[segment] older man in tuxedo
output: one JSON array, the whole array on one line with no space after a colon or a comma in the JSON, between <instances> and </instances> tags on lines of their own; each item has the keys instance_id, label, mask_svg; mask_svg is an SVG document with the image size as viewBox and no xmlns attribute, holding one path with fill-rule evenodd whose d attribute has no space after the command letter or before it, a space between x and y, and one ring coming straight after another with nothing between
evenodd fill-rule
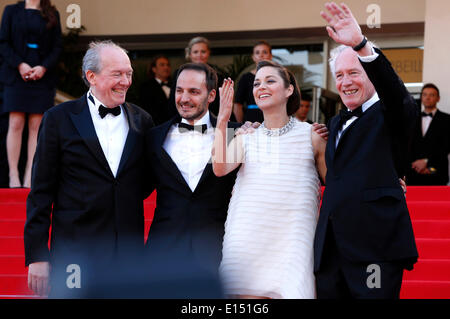
<instances>
[{"instance_id":1,"label":"older man in tuxedo","mask_svg":"<svg viewBox=\"0 0 450 319\"><path fill-rule=\"evenodd\" d=\"M403 177L407 167L407 146L412 134L413 125L418 114L414 101L380 50L374 48L361 33L360 28L348 7L344 4L326 3L327 12L321 12L322 17L328 22L327 31L331 38L342 45L333 51L330 65L336 81L336 87L346 108L330 121L330 133L326 150L326 162L327 166L326 185L315 238L315 269L318 298L399 298L403 269L411 269L418 256L410 219L399 177Z\"/></svg>"},{"instance_id":2,"label":"older man in tuxedo","mask_svg":"<svg viewBox=\"0 0 450 319\"><path fill-rule=\"evenodd\" d=\"M110 41L92 43L83 60L83 77L90 91L77 100L64 103L47 111L44 115L40 129L33 167L31 190L27 200L27 219L24 231L25 261L28 266L28 282L30 289L39 294L47 294L50 268L52 280L52 291L59 296L69 296L77 291L65 282L75 268L81 275L81 288L86 287L90 269L106 267L125 253L143 248L144 223L143 200L147 194L144 185L144 130L153 125L151 117L140 108L125 101L127 91L131 84L133 70L126 51ZM49 229L51 225L50 252L48 248Z\"/></svg>"}]
</instances>

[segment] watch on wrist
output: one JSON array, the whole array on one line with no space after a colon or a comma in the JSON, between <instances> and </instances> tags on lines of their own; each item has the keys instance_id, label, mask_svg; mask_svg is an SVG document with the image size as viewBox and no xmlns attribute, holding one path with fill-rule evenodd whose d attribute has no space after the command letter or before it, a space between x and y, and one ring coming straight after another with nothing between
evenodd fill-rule
<instances>
[{"instance_id":1,"label":"watch on wrist","mask_svg":"<svg viewBox=\"0 0 450 319\"><path fill-rule=\"evenodd\" d=\"M362 41L357 45L354 47L351 48L355 51L358 51L362 49L366 44L368 40L367 39L364 35L363 37L364 37Z\"/></svg>"}]
</instances>

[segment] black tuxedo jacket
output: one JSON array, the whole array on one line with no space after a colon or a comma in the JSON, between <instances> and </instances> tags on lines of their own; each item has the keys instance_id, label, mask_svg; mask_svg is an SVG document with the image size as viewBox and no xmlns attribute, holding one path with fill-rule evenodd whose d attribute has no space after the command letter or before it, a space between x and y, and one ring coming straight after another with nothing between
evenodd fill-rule
<instances>
[{"instance_id":1,"label":"black tuxedo jacket","mask_svg":"<svg viewBox=\"0 0 450 319\"><path fill-rule=\"evenodd\" d=\"M167 134L172 125L180 121L179 116L175 118L151 130L148 134L148 163L157 192L157 202L153 220L146 245L148 256L160 256L165 253L170 257L174 254L178 254L180 258L184 257L210 270L217 272L221 257L224 228L231 193L235 180L237 170L223 177L216 177L213 172L211 163L207 164L194 193L189 187L176 165L163 147ZM240 124L230 122L229 127L238 128ZM215 127L216 119L210 114L211 123Z\"/></svg>"},{"instance_id":2,"label":"black tuxedo jacket","mask_svg":"<svg viewBox=\"0 0 450 319\"><path fill-rule=\"evenodd\" d=\"M428 167L432 167L437 170L432 175L422 175L417 173L412 169L410 169L407 178L407 183L410 185L447 185L449 180L448 161L448 155L450 152L450 115L441 111L437 110L424 137L422 134L422 121L420 116L415 129L410 161L411 163L418 159L428 158Z\"/></svg>"},{"instance_id":3,"label":"black tuxedo jacket","mask_svg":"<svg viewBox=\"0 0 450 319\"><path fill-rule=\"evenodd\" d=\"M128 120L129 130L116 177L112 174L97 137L85 95L79 99L64 103L50 109L44 114L38 137L38 142L33 164L32 177L32 186L27 201L27 219L24 231L25 253L26 265L39 261L59 262L59 258L65 257L69 262L78 263L70 257L81 255L86 258L109 260L119 253L134 248L143 248L144 223L143 200L148 194L143 186L145 130L153 124L150 116L134 104L124 103L124 109ZM51 245L50 254L47 246L50 223L51 225Z\"/></svg>"},{"instance_id":4,"label":"black tuxedo jacket","mask_svg":"<svg viewBox=\"0 0 450 319\"><path fill-rule=\"evenodd\" d=\"M24 58L27 54L27 39L25 2L21 1L16 4L6 6L3 15L0 32L0 52L3 57L4 62L0 67L0 81L8 85L12 85L16 81L22 81L17 68L20 63L24 62ZM42 64L47 70L45 75L42 79L43 83L51 87L55 86L57 78L56 68L59 56L62 51L62 47L61 28L59 20L59 13L56 12L58 21L57 25L49 30L45 30L40 36L38 52L42 59Z\"/></svg>"},{"instance_id":5,"label":"black tuxedo jacket","mask_svg":"<svg viewBox=\"0 0 450 319\"><path fill-rule=\"evenodd\" d=\"M335 116L330 123L330 134L326 149L326 161L327 167L326 184L315 239L315 271L319 271L323 259L325 236L331 223L338 251L348 260L356 262L377 262L400 260L405 261L405 267L411 267L418 257L410 218L404 195L397 179L405 173L408 138L412 133L413 125L417 117L415 103L383 54L377 50L380 55L375 61L362 64L381 99L367 110L344 131L336 149L335 140L339 127L340 115Z\"/></svg>"},{"instance_id":6,"label":"black tuxedo jacket","mask_svg":"<svg viewBox=\"0 0 450 319\"><path fill-rule=\"evenodd\" d=\"M169 100L166 96L161 86L156 79L152 78L143 83L140 88L139 101L140 99L139 105L146 111L151 115L155 125L159 125L169 120L177 115L177 111L173 104L169 105ZM169 81L169 87L172 85Z\"/></svg>"}]
</instances>

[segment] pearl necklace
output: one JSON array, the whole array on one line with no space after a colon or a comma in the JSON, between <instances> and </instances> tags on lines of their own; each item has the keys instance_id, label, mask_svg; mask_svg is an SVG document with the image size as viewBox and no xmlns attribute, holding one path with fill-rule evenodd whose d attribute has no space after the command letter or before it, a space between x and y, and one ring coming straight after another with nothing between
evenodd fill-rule
<instances>
[{"instance_id":1,"label":"pearl necklace","mask_svg":"<svg viewBox=\"0 0 450 319\"><path fill-rule=\"evenodd\" d=\"M280 136L285 134L291 130L294 127L295 123L295 118L292 116L290 116L290 118L287 124L280 128L276 129L269 129L265 127L264 122L261 124L261 128L262 128L264 134L268 136Z\"/></svg>"}]
</instances>

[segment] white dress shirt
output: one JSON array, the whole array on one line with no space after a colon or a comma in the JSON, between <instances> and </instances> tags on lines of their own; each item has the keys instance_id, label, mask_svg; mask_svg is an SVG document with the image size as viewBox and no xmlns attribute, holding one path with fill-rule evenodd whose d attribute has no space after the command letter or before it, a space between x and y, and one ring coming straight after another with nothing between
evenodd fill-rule
<instances>
[{"instance_id":1,"label":"white dress shirt","mask_svg":"<svg viewBox=\"0 0 450 319\"><path fill-rule=\"evenodd\" d=\"M425 116L423 116L421 117L422 121L422 133L424 137L430 125L432 120L435 115L437 111L437 108L436 108L431 112L433 116L433 117ZM422 112L429 113L428 110L427 112L423 106L422 107Z\"/></svg>"},{"instance_id":2,"label":"white dress shirt","mask_svg":"<svg viewBox=\"0 0 450 319\"><path fill-rule=\"evenodd\" d=\"M205 112L207 113L200 119L195 122L195 125L207 124L207 131L203 134L197 131L191 131L180 133L178 129L178 123L174 124L170 129L164 142L163 147L174 162L192 191L194 191L201 177L206 166L210 160L211 156L211 152L214 140L214 129L211 124L209 112ZM184 118L181 122L189 124Z\"/></svg>"},{"instance_id":3,"label":"white dress shirt","mask_svg":"<svg viewBox=\"0 0 450 319\"><path fill-rule=\"evenodd\" d=\"M100 101L89 91L87 98L88 105L96 133L104 154L107 160L114 177L116 177L126 139L128 134L129 125L122 105L121 107L121 112L117 117L109 113L102 119L99 114L98 107L104 104ZM89 94L94 98L95 104L89 99Z\"/></svg>"},{"instance_id":4,"label":"white dress shirt","mask_svg":"<svg viewBox=\"0 0 450 319\"><path fill-rule=\"evenodd\" d=\"M165 94L168 99L170 95L170 90L171 90L169 86L164 85L163 87L162 85L161 87ZM161 85L162 81L163 80L158 79L160 78L155 77L155 80Z\"/></svg>"}]
</instances>

